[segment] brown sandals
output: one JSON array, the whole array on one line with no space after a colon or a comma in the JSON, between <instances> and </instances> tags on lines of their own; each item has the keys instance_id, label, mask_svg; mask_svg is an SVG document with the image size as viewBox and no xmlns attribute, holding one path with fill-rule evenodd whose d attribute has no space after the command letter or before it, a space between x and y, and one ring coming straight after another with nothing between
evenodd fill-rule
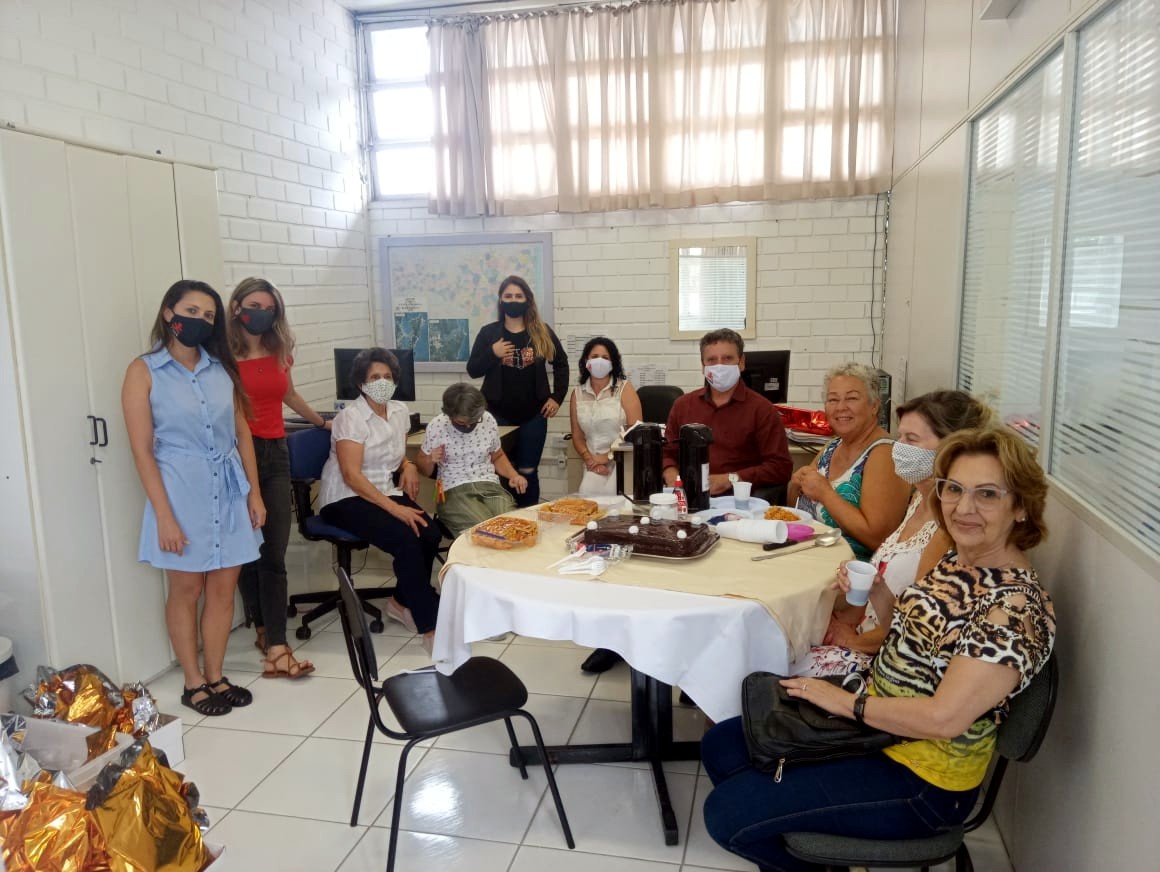
<instances>
[{"instance_id":1,"label":"brown sandals","mask_svg":"<svg viewBox=\"0 0 1160 872\"><path fill-rule=\"evenodd\" d=\"M263 661L262 678L280 678L297 679L315 672L315 666L308 660L296 660L291 651L287 650L282 653Z\"/></svg>"}]
</instances>

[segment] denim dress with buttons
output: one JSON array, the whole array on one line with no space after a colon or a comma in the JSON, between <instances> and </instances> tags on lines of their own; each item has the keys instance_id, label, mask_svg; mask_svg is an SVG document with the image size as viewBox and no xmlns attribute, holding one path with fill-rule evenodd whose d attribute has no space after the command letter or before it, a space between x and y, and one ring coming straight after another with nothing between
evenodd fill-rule
<instances>
[{"instance_id":1,"label":"denim dress with buttons","mask_svg":"<svg viewBox=\"0 0 1160 872\"><path fill-rule=\"evenodd\" d=\"M241 565L258 558L262 532L251 527L246 499L250 489L237 449L233 382L221 363L203 350L192 372L173 358L165 347L142 357L151 371L150 401L154 430L154 453L172 510L187 542L182 554L161 551L158 540L157 520L153 505L146 499L139 549L139 560L161 569L200 572Z\"/></svg>"}]
</instances>

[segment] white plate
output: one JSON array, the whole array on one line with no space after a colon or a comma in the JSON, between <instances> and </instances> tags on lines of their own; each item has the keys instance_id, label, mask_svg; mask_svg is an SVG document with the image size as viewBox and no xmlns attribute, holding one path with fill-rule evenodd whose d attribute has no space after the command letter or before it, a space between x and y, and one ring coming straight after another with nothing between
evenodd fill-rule
<instances>
[{"instance_id":1,"label":"white plate","mask_svg":"<svg viewBox=\"0 0 1160 872\"><path fill-rule=\"evenodd\" d=\"M811 523L817 522L815 518L807 512L793 507L785 506L777 507L797 515L800 520L804 522Z\"/></svg>"}]
</instances>

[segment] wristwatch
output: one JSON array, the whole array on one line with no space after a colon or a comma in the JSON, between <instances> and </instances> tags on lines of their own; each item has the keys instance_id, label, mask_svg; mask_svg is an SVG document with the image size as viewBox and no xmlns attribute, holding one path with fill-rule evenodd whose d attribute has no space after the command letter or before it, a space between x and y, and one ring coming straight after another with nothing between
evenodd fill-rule
<instances>
[{"instance_id":1,"label":"wristwatch","mask_svg":"<svg viewBox=\"0 0 1160 872\"><path fill-rule=\"evenodd\" d=\"M864 711L868 696L867 692L864 690L856 696L853 705L853 714L855 721L859 724L864 724Z\"/></svg>"}]
</instances>

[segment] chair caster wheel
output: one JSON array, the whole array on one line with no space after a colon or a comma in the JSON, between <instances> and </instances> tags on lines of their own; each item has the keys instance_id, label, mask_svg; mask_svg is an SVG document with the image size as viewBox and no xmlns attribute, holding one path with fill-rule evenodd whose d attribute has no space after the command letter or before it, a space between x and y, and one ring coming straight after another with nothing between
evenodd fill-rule
<instances>
[{"instance_id":1,"label":"chair caster wheel","mask_svg":"<svg viewBox=\"0 0 1160 872\"><path fill-rule=\"evenodd\" d=\"M291 604L287 606L286 612L287 618L293 618L297 616L298 612L297 607Z\"/></svg>"},{"instance_id":2,"label":"chair caster wheel","mask_svg":"<svg viewBox=\"0 0 1160 872\"><path fill-rule=\"evenodd\" d=\"M382 633L384 629L384 624L382 620L372 620L369 625L369 628L372 633Z\"/></svg>"},{"instance_id":3,"label":"chair caster wheel","mask_svg":"<svg viewBox=\"0 0 1160 872\"><path fill-rule=\"evenodd\" d=\"M302 625L297 628L295 632L296 637L300 640L307 640L312 636L312 632L309 626Z\"/></svg>"}]
</instances>

